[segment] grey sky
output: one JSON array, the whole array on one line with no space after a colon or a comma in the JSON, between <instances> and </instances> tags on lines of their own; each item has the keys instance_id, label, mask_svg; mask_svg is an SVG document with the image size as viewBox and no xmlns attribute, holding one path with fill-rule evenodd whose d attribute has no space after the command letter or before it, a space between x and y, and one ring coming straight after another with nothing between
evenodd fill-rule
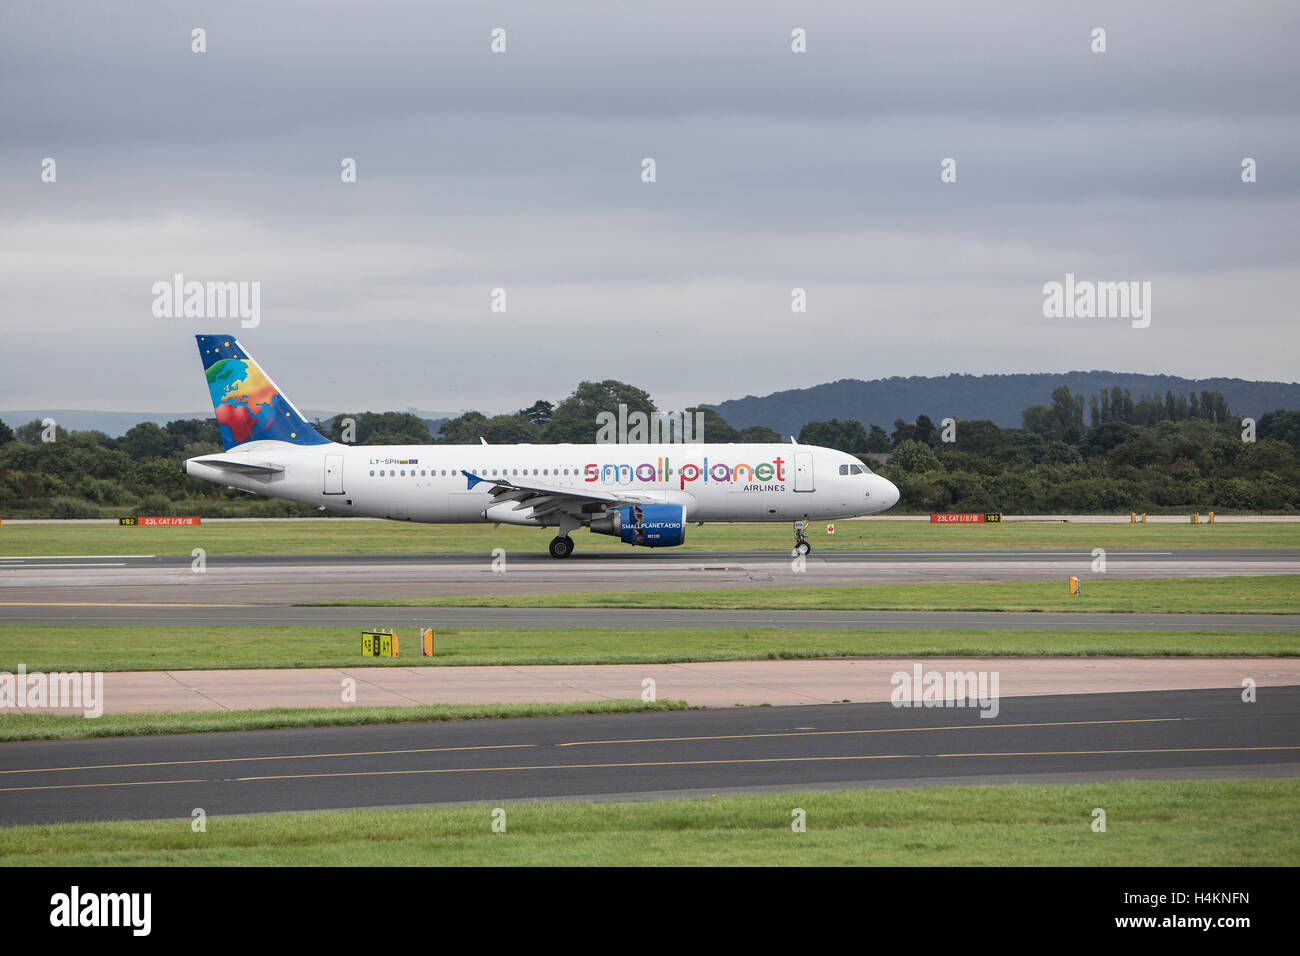
<instances>
[{"instance_id":1,"label":"grey sky","mask_svg":"<svg viewBox=\"0 0 1300 956\"><path fill-rule=\"evenodd\" d=\"M9 3L0 9L0 219L1 407L200 408L205 398L191 334L236 329L237 321L153 318L151 285L180 271L187 279L261 281L262 325L238 335L300 407L508 410L564 396L580 378L620 378L648 389L666 408L854 377L1094 368L1296 381L1300 72L1292 47L1300 22L1295 3L763 3L384 3L85 3ZM1043 318L1041 286L1069 272L1083 279L1152 281L1153 323ZM490 289L507 289L508 313L489 312ZM808 314L790 313L792 287L807 289ZM340 183L342 157L357 158L358 183ZM508 53L489 53L491 28L507 30ZM956 157L958 182L939 183L939 162ZM790 53L791 28L807 29L808 53ZM1089 52L1091 28L1106 28L1108 53ZM190 30L206 28L208 53L190 53ZM1243 156L1258 160L1258 183L1240 182ZM640 182L640 160L655 157L659 182ZM58 183L39 181L44 156L57 160Z\"/></svg>"}]
</instances>

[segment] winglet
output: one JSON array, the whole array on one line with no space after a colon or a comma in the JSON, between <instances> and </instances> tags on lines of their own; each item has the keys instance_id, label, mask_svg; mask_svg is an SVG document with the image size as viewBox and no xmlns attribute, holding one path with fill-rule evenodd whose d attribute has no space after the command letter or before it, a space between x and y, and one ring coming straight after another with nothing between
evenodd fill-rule
<instances>
[{"instance_id":1,"label":"winglet","mask_svg":"<svg viewBox=\"0 0 1300 956\"><path fill-rule=\"evenodd\" d=\"M467 479L467 490L472 490L476 485L485 480L469 472L462 469L462 473Z\"/></svg>"}]
</instances>

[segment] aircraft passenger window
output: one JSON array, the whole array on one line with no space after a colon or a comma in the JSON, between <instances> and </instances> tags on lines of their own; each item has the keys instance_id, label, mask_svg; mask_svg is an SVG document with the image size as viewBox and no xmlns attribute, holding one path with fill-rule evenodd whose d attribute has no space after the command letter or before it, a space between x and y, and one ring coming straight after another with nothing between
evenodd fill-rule
<instances>
[{"instance_id":1,"label":"aircraft passenger window","mask_svg":"<svg viewBox=\"0 0 1300 956\"><path fill-rule=\"evenodd\" d=\"M379 476L385 476L385 471L380 469Z\"/></svg>"}]
</instances>

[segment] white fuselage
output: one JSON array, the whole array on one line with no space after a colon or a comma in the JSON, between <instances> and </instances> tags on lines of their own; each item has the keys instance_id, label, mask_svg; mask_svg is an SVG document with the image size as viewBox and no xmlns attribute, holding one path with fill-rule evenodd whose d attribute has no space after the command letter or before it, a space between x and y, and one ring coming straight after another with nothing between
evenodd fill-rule
<instances>
[{"instance_id":1,"label":"white fuselage","mask_svg":"<svg viewBox=\"0 0 1300 956\"><path fill-rule=\"evenodd\" d=\"M626 493L684 507L687 521L775 521L846 518L882 512L898 502L898 490L889 480L867 471L855 457L825 447L788 444L624 444L355 446L332 444L303 446L276 441L255 441L218 454L187 460L185 470L190 475L258 494L300 502L344 514L434 523L494 523L554 525L554 518L534 519L532 509L493 504L489 492L495 479L583 492ZM247 473L203 463L204 458L282 469L271 473ZM464 471L484 480L471 489ZM601 507L588 505L589 512L599 513Z\"/></svg>"}]
</instances>

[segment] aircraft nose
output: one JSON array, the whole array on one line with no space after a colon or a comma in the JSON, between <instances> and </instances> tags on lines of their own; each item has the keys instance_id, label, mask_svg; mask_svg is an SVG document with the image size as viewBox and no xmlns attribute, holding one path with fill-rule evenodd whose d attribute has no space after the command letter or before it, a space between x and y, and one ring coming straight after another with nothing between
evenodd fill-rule
<instances>
[{"instance_id":1,"label":"aircraft nose","mask_svg":"<svg viewBox=\"0 0 1300 956\"><path fill-rule=\"evenodd\" d=\"M882 484L881 499L884 503L884 509L892 508L898 501L900 497L899 489L890 481L881 476L877 476Z\"/></svg>"}]
</instances>

